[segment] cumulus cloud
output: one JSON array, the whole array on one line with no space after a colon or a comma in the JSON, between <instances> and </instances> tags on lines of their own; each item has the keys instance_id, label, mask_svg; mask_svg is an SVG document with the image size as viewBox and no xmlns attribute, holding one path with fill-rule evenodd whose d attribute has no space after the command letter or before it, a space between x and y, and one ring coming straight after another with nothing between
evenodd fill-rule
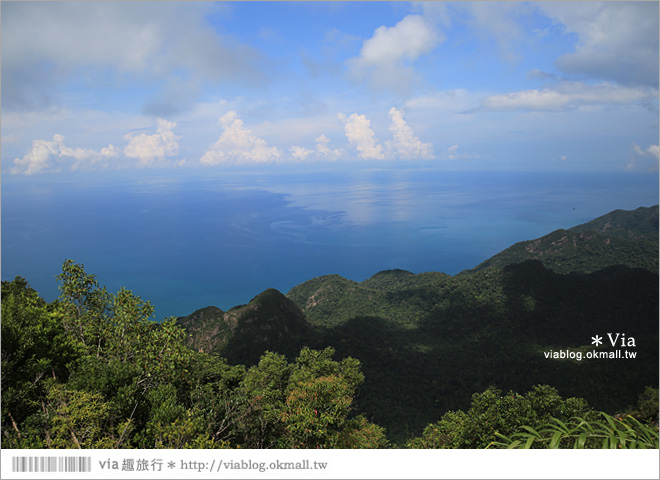
<instances>
[{"instance_id":1,"label":"cumulus cloud","mask_svg":"<svg viewBox=\"0 0 660 480\"><path fill-rule=\"evenodd\" d=\"M347 118L344 114L338 114L338 119L344 123L345 133L350 145L356 149L361 159L385 159L382 145L380 145L372 129L370 120L364 115L360 115L354 113Z\"/></svg>"},{"instance_id":2,"label":"cumulus cloud","mask_svg":"<svg viewBox=\"0 0 660 480\"><path fill-rule=\"evenodd\" d=\"M432 143L423 143L419 138L414 136L413 130L409 126L403 117L402 113L393 106L389 112L391 119L391 123L389 129L392 134L392 139L385 142L386 146L393 156L404 159L430 159L434 158Z\"/></svg>"},{"instance_id":3,"label":"cumulus cloud","mask_svg":"<svg viewBox=\"0 0 660 480\"><path fill-rule=\"evenodd\" d=\"M33 140L31 150L23 157L14 159L14 166L11 170L11 174L23 174L28 175L53 171L60 171L67 163L71 171L102 166L104 160L119 156L119 151L111 144L98 151L82 148L73 148L66 145L64 135L55 134L52 141L44 140Z\"/></svg>"},{"instance_id":4,"label":"cumulus cloud","mask_svg":"<svg viewBox=\"0 0 660 480\"><path fill-rule=\"evenodd\" d=\"M556 60L556 67L564 72L584 75L594 78L613 80L624 85L646 85L657 89L659 69L659 46L658 2L544 2L537 4L549 17L562 24L566 32L577 35L578 41L574 52L563 55Z\"/></svg>"},{"instance_id":5,"label":"cumulus cloud","mask_svg":"<svg viewBox=\"0 0 660 480\"><path fill-rule=\"evenodd\" d=\"M290 147L290 158L300 162L305 161L309 158L313 158L317 160L334 161L338 160L343 154L343 149L334 149L329 147L330 140L323 134L315 139L316 144L314 150L299 146L294 146Z\"/></svg>"},{"instance_id":6,"label":"cumulus cloud","mask_svg":"<svg viewBox=\"0 0 660 480\"><path fill-rule=\"evenodd\" d=\"M483 99L476 111L514 111L518 110L539 111L561 111L574 109L582 106L614 104L635 104L646 105L657 97L657 91L644 87L628 87L607 83L596 85L589 85L579 82L563 82L554 87L541 90L534 89L506 94L493 95Z\"/></svg>"},{"instance_id":7,"label":"cumulus cloud","mask_svg":"<svg viewBox=\"0 0 660 480\"><path fill-rule=\"evenodd\" d=\"M294 160L299 161L305 161L308 157L314 153L314 151L305 148L300 146L291 146L290 149L290 155Z\"/></svg>"},{"instance_id":8,"label":"cumulus cloud","mask_svg":"<svg viewBox=\"0 0 660 480\"><path fill-rule=\"evenodd\" d=\"M333 149L329 147L330 140L323 134L315 139L316 145L316 151L319 158L325 159L333 161L339 159L343 154L343 149Z\"/></svg>"},{"instance_id":9,"label":"cumulus cloud","mask_svg":"<svg viewBox=\"0 0 660 480\"><path fill-rule=\"evenodd\" d=\"M626 167L627 170L642 170L657 171L660 163L660 145L651 145L645 149L642 149L638 144L633 144L631 148L632 153L628 164Z\"/></svg>"},{"instance_id":10,"label":"cumulus cloud","mask_svg":"<svg viewBox=\"0 0 660 480\"><path fill-rule=\"evenodd\" d=\"M409 64L420 56L429 52L441 41L441 37L421 15L408 15L392 27L382 26L376 29L372 37L364 41L359 56L348 61L350 76L359 81L367 79L372 86L378 88L393 89L397 91L407 91L415 75Z\"/></svg>"},{"instance_id":11,"label":"cumulus cloud","mask_svg":"<svg viewBox=\"0 0 660 480\"><path fill-rule=\"evenodd\" d=\"M264 140L253 135L251 131L245 127L243 122L235 111L229 111L219 119L219 124L223 130L220 137L201 158L201 163L205 165L236 164L265 163L277 161L281 155L280 151L275 147L268 147Z\"/></svg>"},{"instance_id":12,"label":"cumulus cloud","mask_svg":"<svg viewBox=\"0 0 660 480\"><path fill-rule=\"evenodd\" d=\"M159 118L157 121L157 133L150 135L144 133L140 134L127 134L124 138L128 141L128 145L124 149L124 154L128 157L138 159L138 166L148 166L153 164L157 160L162 160L177 154L179 147L178 141L180 137L174 134L173 129L178 125L174 122L170 122L164 119Z\"/></svg>"},{"instance_id":13,"label":"cumulus cloud","mask_svg":"<svg viewBox=\"0 0 660 480\"><path fill-rule=\"evenodd\" d=\"M363 159L434 159L433 145L429 142L423 142L415 134L404 118L402 112L393 106L389 111L390 119L389 131L392 137L386 141L384 147L379 142L371 126L371 122L366 116L355 113L347 117L343 114L338 114L338 119L344 123L346 137L349 143L357 152L359 157ZM326 145L328 141L323 135L317 139L317 151L338 157L342 151L335 150L332 155Z\"/></svg>"}]
</instances>

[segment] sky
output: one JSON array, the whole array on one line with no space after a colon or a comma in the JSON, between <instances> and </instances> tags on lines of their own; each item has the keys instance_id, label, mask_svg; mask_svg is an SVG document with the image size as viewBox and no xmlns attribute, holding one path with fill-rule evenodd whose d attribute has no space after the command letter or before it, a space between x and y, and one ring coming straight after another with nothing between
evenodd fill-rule
<instances>
[{"instance_id":1,"label":"sky","mask_svg":"<svg viewBox=\"0 0 660 480\"><path fill-rule=\"evenodd\" d=\"M1 127L3 183L17 176L65 176L73 172L88 172L83 178L98 178L108 171L166 169L173 172L288 166L299 169L311 163L329 169L419 167L451 170L658 171L658 2L98 2L57 2L1 2Z\"/></svg>"}]
</instances>

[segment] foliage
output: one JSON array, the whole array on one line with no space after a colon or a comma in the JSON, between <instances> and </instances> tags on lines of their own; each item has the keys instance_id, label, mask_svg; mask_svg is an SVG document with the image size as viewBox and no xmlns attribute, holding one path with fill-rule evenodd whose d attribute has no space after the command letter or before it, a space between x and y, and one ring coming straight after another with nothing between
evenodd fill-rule
<instances>
[{"instance_id":1,"label":"foliage","mask_svg":"<svg viewBox=\"0 0 660 480\"><path fill-rule=\"evenodd\" d=\"M87 347L91 349L95 347L100 351L105 340L107 318L105 314L109 308L110 298L105 288L99 285L95 275L85 273L83 265L77 264L71 260L67 260L63 263L62 272L56 277L60 282L61 301L59 308L63 316L63 323L66 329L71 333Z\"/></svg>"},{"instance_id":2,"label":"foliage","mask_svg":"<svg viewBox=\"0 0 660 480\"><path fill-rule=\"evenodd\" d=\"M350 358L334 361L334 349L315 350L304 347L291 364L284 355L266 352L255 366L231 365L218 356L191 349L185 345L186 333L174 318L159 322L152 321L153 307L123 287L112 295L78 264L66 260L59 276L61 295L57 301L47 305L22 277L2 284L2 404L3 446L18 448L221 448L240 447L263 448L378 448L386 445L384 430L353 412L353 400L364 379L359 361ZM275 290L260 296L261 302L249 308L263 310L266 319L289 301Z\"/></svg>"},{"instance_id":3,"label":"foliage","mask_svg":"<svg viewBox=\"0 0 660 480\"><path fill-rule=\"evenodd\" d=\"M360 371L359 362L348 357L340 362L333 360L334 350L330 348L320 351L303 348L293 363L289 364L284 356L270 352L263 355L258 365L249 369L241 386L240 397L243 403L240 411L238 442L241 446L251 448L365 448L371 445L384 446L386 441L383 431L360 417L352 418L351 411L354 395L364 378ZM363 437L367 432L373 435L366 443Z\"/></svg>"},{"instance_id":4,"label":"foliage","mask_svg":"<svg viewBox=\"0 0 660 480\"><path fill-rule=\"evenodd\" d=\"M534 429L554 416L566 419L576 415L582 415L587 418L593 418L595 413L583 399L562 399L554 388L544 385L538 385L524 395L511 392L504 394L496 388L490 388L481 393L474 393L469 411L454 411L445 413L439 422L427 426L421 437L410 440L407 445L411 448L485 448L504 435L510 435L527 425Z\"/></svg>"},{"instance_id":5,"label":"foliage","mask_svg":"<svg viewBox=\"0 0 660 480\"><path fill-rule=\"evenodd\" d=\"M1 360L2 382L2 422L20 422L40 409L40 400L46 393L45 380L55 378L65 382L69 375L68 364L79 358L84 353L83 345L76 339L68 335L62 323L60 313L44 302L22 277L17 277L11 282L2 282Z\"/></svg>"},{"instance_id":6,"label":"foliage","mask_svg":"<svg viewBox=\"0 0 660 480\"><path fill-rule=\"evenodd\" d=\"M657 274L618 267L588 275L556 275L535 261L456 277L431 272L417 275L400 270L382 272L360 284L333 276L304 284L288 298L271 288L246 305L228 311L203 312L224 325L218 330L209 324L200 330L212 335L231 334L222 344L230 359L194 348L181 319L152 320L153 306L124 288L112 294L78 264L67 259L59 276L61 297L48 304L20 277L2 284L2 442L8 448L382 448L391 445L418 448L483 448L506 439L517 441L532 428L541 435L533 440L533 447L548 445L556 433L545 430L565 425L569 432L560 447L576 441L586 425L598 432L609 425L581 398L562 398L554 387L529 385L532 380L554 385L566 394L608 404L608 412L627 410L636 420L621 414L614 415L617 432L641 431L635 421L646 427L657 421L657 389L646 389L634 409L626 407L657 375ZM636 349L641 359L624 362L563 362L543 359L539 349L569 347L582 348L595 329L624 328L627 335L645 339ZM647 445L645 434L636 432L636 445Z\"/></svg>"},{"instance_id":7,"label":"foliage","mask_svg":"<svg viewBox=\"0 0 660 480\"><path fill-rule=\"evenodd\" d=\"M637 402L637 406L629 414L643 422L650 423L658 425L659 421L659 404L660 394L658 388L646 387L644 391L640 395Z\"/></svg>"},{"instance_id":8,"label":"foliage","mask_svg":"<svg viewBox=\"0 0 660 480\"><path fill-rule=\"evenodd\" d=\"M645 425L635 418L629 415L625 417L612 417L604 412L600 412L600 419L590 421L580 417L574 417L566 422L555 418L535 428L523 424L524 432L518 432L508 436L498 433L502 441L492 442L492 446L508 448L572 448L577 449L590 448L613 449L659 449L658 425Z\"/></svg>"},{"instance_id":9,"label":"foliage","mask_svg":"<svg viewBox=\"0 0 660 480\"><path fill-rule=\"evenodd\" d=\"M47 400L44 409L44 418L47 425L45 435L45 447L50 448L111 448L116 443L112 437L112 432L108 432L105 427L110 411L110 407L101 394L72 390L61 384L52 384L47 396Z\"/></svg>"}]
</instances>

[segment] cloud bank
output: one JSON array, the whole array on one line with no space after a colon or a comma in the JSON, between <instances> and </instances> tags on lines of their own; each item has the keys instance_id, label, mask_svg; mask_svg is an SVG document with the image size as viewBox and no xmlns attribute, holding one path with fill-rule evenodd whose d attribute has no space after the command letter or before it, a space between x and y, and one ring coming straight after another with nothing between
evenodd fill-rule
<instances>
[{"instance_id":1,"label":"cloud bank","mask_svg":"<svg viewBox=\"0 0 660 480\"><path fill-rule=\"evenodd\" d=\"M97 82L102 79L112 88L117 82L148 81L154 89L151 97L144 98L144 112L164 115L190 107L200 82L239 82L252 85L264 84L269 80L263 69L269 63L258 51L230 36L216 33L204 17L219 13L223 7L207 2L17 2L3 5L2 12L3 39L12 39L3 43L3 107L12 110L33 110L60 103L62 99L56 87L80 76L94 75Z\"/></svg>"},{"instance_id":2,"label":"cloud bank","mask_svg":"<svg viewBox=\"0 0 660 480\"><path fill-rule=\"evenodd\" d=\"M297 145L290 146L285 154L279 147L268 145L265 139L259 137L246 127L236 111L230 110L219 118L218 123L222 130L219 138L199 157L199 162L178 159L181 136L176 134L177 123L160 118L156 119L156 133L130 133L123 136L126 144L122 150L111 145L98 151L67 146L62 135L56 134L52 141L35 140L29 152L22 158L14 160L13 174L31 174L62 170L68 162L71 170L112 166L116 168L195 165L208 166L261 164L280 162L336 161L342 159L349 159L350 155L341 148L334 148L326 134L321 134L314 139L315 144L313 148ZM391 137L384 145L380 143L366 115L354 113L349 116L340 113L336 117L343 123L345 137L356 158L367 160L427 160L435 158L432 142L422 142L405 120L402 112L393 106L389 111ZM119 158L111 165L106 162L110 158Z\"/></svg>"},{"instance_id":3,"label":"cloud bank","mask_svg":"<svg viewBox=\"0 0 660 480\"><path fill-rule=\"evenodd\" d=\"M616 104L638 104L643 105L647 104L657 97L657 91L646 87L629 87L606 83L595 85L589 85L579 82L562 82L554 87L541 90L534 89L505 94L492 95L483 99L476 111L564 111L578 108L582 106Z\"/></svg>"},{"instance_id":4,"label":"cloud bank","mask_svg":"<svg viewBox=\"0 0 660 480\"><path fill-rule=\"evenodd\" d=\"M14 159L14 166L11 170L11 174L23 174L28 175L51 171L61 171L63 164L69 164L71 171L96 167L107 166L105 160L119 156L118 150L112 145L103 148L99 151L81 148L73 148L66 145L64 136L60 134L55 134L52 141L44 140L33 140L31 150L23 157Z\"/></svg>"},{"instance_id":5,"label":"cloud bank","mask_svg":"<svg viewBox=\"0 0 660 480\"><path fill-rule=\"evenodd\" d=\"M578 39L574 52L562 55L554 62L557 68L566 73L577 74L599 79L612 80L624 85L642 85L658 88L659 62L658 48L659 44L658 2L543 2L538 5L544 13L563 25L565 32L577 35Z\"/></svg>"},{"instance_id":6,"label":"cloud bank","mask_svg":"<svg viewBox=\"0 0 660 480\"><path fill-rule=\"evenodd\" d=\"M113 167L118 168L127 165L141 167L161 165L166 158L176 156L179 150L178 137L173 131L177 124L160 118L156 120L157 126L157 133L151 135L144 133L137 134L131 133L124 136L127 144L123 150L116 147L111 144L98 150L66 146L64 135L55 134L52 141L40 139L32 141L32 147L28 153L20 159L16 157L11 173L28 175L49 172L59 172L68 167L69 171L103 169ZM137 162L126 162L126 158ZM108 159L115 159L111 164Z\"/></svg>"}]
</instances>

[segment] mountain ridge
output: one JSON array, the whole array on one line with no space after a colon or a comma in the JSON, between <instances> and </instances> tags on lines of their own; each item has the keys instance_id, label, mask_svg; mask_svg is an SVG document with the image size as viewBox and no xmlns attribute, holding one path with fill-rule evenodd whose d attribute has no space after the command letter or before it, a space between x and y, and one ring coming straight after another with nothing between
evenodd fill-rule
<instances>
[{"instance_id":1,"label":"mountain ridge","mask_svg":"<svg viewBox=\"0 0 660 480\"><path fill-rule=\"evenodd\" d=\"M640 207L632 211L616 210L585 223L566 229L556 230L540 238L518 242L481 263L472 269L461 272L461 274L477 271L496 266L502 266L530 259L539 260L548 268L558 273L582 272L588 273L619 264L648 269L658 273L658 204L650 207Z\"/></svg>"},{"instance_id":2,"label":"mountain ridge","mask_svg":"<svg viewBox=\"0 0 660 480\"><path fill-rule=\"evenodd\" d=\"M466 407L472 393L495 385L503 389L526 390L541 382L555 386L563 395L584 397L597 408L614 410L632 403L645 386L657 386L658 330L658 271L639 267L627 244L653 244L652 218L655 207L634 210L630 217L620 210L568 230L556 231L538 240L543 249L560 239L560 248L578 236L582 242L592 242L582 262L568 261L570 265L593 266L568 272L557 271L537 258L524 258L518 262L495 264L451 276L440 272L414 273L399 269L381 271L360 283L334 274L317 277L295 286L285 295L274 289L266 290L244 305L225 311L209 306L177 320L190 335L190 345L227 358L230 363L255 364L266 350L278 352L292 359L303 346L321 349L332 345L338 356L359 358L366 379L356 404L357 410L387 428L392 438L403 439L415 433L447 411ZM636 358L624 361L550 361L541 354L549 350L577 349L586 352L594 335L606 336L607 332L620 332L637 339ZM555 266L582 248L580 243L571 249L557 248L552 260ZM635 231L641 222L646 233L626 234L626 230ZM640 255L657 255L657 239L655 250L641 250ZM610 241L606 244L600 231L606 231ZM520 258L513 254L497 261ZM618 255L622 261L611 264Z\"/></svg>"}]
</instances>

